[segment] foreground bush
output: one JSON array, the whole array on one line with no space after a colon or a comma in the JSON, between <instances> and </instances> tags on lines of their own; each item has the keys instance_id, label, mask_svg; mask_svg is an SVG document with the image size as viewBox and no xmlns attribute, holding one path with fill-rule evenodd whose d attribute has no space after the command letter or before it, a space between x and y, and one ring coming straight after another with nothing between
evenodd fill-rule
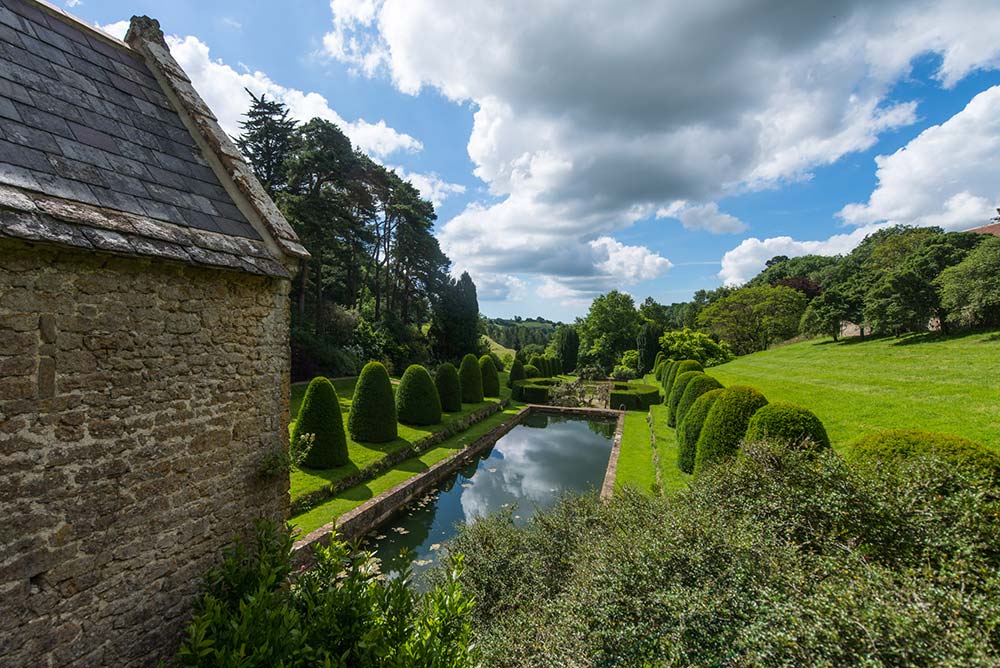
<instances>
[{"instance_id":1,"label":"foreground bush","mask_svg":"<svg viewBox=\"0 0 1000 668\"><path fill-rule=\"evenodd\" d=\"M484 399L482 374L477 358L471 354L467 354L463 359L459 370L462 398L462 403L481 403Z\"/></svg>"},{"instance_id":2,"label":"foreground bush","mask_svg":"<svg viewBox=\"0 0 1000 668\"><path fill-rule=\"evenodd\" d=\"M664 402L667 406L668 422L668 426L672 428L677 426L677 410L680 400L684 393L689 383L699 376L706 376L702 371L687 371L677 376L675 380L669 396Z\"/></svg>"},{"instance_id":3,"label":"foreground bush","mask_svg":"<svg viewBox=\"0 0 1000 668\"><path fill-rule=\"evenodd\" d=\"M996 495L937 460L913 459L905 470L858 473L830 449L809 453L762 444L749 446L743 456L707 470L684 492L653 498L625 489L603 504L595 496L571 497L516 529L511 510L465 526L452 547L465 556L460 583L474 601L472 629L485 666L504 668L536 666L734 666L768 668L775 666L1000 666L1000 517Z\"/></svg>"},{"instance_id":4,"label":"foreground bush","mask_svg":"<svg viewBox=\"0 0 1000 668\"><path fill-rule=\"evenodd\" d=\"M720 389L724 387L718 380L704 373L697 376L689 382L678 402L675 413L675 426L679 427L683 422L687 413L698 397L707 392L716 389Z\"/></svg>"},{"instance_id":5,"label":"foreground bush","mask_svg":"<svg viewBox=\"0 0 1000 668\"><path fill-rule=\"evenodd\" d=\"M479 364L484 397L500 397L500 384L498 371L493 359L488 355L484 355L479 360Z\"/></svg>"},{"instance_id":6,"label":"foreground bush","mask_svg":"<svg viewBox=\"0 0 1000 668\"><path fill-rule=\"evenodd\" d=\"M921 456L932 456L940 459L964 474L987 478L994 484L1000 484L1000 454L974 441L954 435L913 430L887 430L868 435L857 441L848 453L848 457L857 464L867 467L899 466L909 458Z\"/></svg>"},{"instance_id":7,"label":"foreground bush","mask_svg":"<svg viewBox=\"0 0 1000 668\"><path fill-rule=\"evenodd\" d=\"M400 382L396 392L396 404L398 419L400 423L420 426L441 423L442 409L438 391L428 371L421 365L412 365L407 368Z\"/></svg>"},{"instance_id":8,"label":"foreground bush","mask_svg":"<svg viewBox=\"0 0 1000 668\"><path fill-rule=\"evenodd\" d=\"M529 364L524 366L525 378L537 378L542 377L541 372L537 367L531 364Z\"/></svg>"},{"instance_id":9,"label":"foreground bush","mask_svg":"<svg viewBox=\"0 0 1000 668\"><path fill-rule=\"evenodd\" d=\"M365 553L354 552L338 541L317 549L315 567L294 574L290 558L293 537L265 522L257 526L252 547L238 545L227 552L223 561L207 575L205 591L196 602L194 616L188 626L176 660L179 665L191 668L297 666L341 666L455 668L477 665L470 649L469 615L473 604L456 580L461 573L461 558L453 560L452 571L441 573L441 585L425 594L417 594L406 585L409 575L382 582Z\"/></svg>"},{"instance_id":10,"label":"foreground bush","mask_svg":"<svg viewBox=\"0 0 1000 668\"><path fill-rule=\"evenodd\" d=\"M697 444L706 418L713 404L722 393L722 387L705 393L698 397L687 412L676 433L678 441L678 468L684 472L690 474L694 472L697 448Z\"/></svg>"},{"instance_id":11,"label":"foreground bush","mask_svg":"<svg viewBox=\"0 0 1000 668\"><path fill-rule=\"evenodd\" d=\"M779 443L789 447L798 447L807 442L813 446L827 448L831 447L830 441L824 426L817 416L807 409L793 404L782 402L775 402L762 407L752 416L744 440L751 441L766 440Z\"/></svg>"},{"instance_id":12,"label":"foreground bush","mask_svg":"<svg viewBox=\"0 0 1000 668\"><path fill-rule=\"evenodd\" d=\"M525 366L520 360L516 359L513 362L508 378L508 386L512 388L515 381L526 379Z\"/></svg>"},{"instance_id":13,"label":"foreground bush","mask_svg":"<svg viewBox=\"0 0 1000 668\"><path fill-rule=\"evenodd\" d=\"M380 443L390 441L397 437L397 420L396 407L390 378L384 366L378 362L369 362L363 369L355 387L348 422L348 429L352 439L358 442Z\"/></svg>"},{"instance_id":14,"label":"foreground bush","mask_svg":"<svg viewBox=\"0 0 1000 668\"><path fill-rule=\"evenodd\" d=\"M441 403L442 410L448 412L456 412L461 411L462 396L460 380L458 370L450 363L444 363L439 366L435 376L435 383Z\"/></svg>"},{"instance_id":15,"label":"foreground bush","mask_svg":"<svg viewBox=\"0 0 1000 668\"><path fill-rule=\"evenodd\" d=\"M756 389L744 386L734 386L724 390L707 415L698 440L694 472L699 473L710 465L729 458L735 454L745 435L750 420L757 410L768 403L766 398Z\"/></svg>"},{"instance_id":16,"label":"foreground bush","mask_svg":"<svg viewBox=\"0 0 1000 668\"><path fill-rule=\"evenodd\" d=\"M299 443L303 436L309 434L313 434L313 443L302 462L302 466L315 469L325 469L343 465L349 462L348 449L339 399L333 384L326 377L315 377L309 384L302 401L297 418L291 433L291 443L294 448Z\"/></svg>"}]
</instances>

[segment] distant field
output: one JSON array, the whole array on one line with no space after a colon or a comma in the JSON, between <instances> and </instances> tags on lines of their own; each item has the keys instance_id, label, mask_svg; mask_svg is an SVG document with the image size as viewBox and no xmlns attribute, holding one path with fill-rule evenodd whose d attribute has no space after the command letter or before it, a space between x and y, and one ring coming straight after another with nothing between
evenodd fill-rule
<instances>
[{"instance_id":1,"label":"distant field","mask_svg":"<svg viewBox=\"0 0 1000 668\"><path fill-rule=\"evenodd\" d=\"M889 428L909 428L958 434L1000 449L1000 333L980 333L953 337L927 335L834 343L829 338L797 343L750 355L706 371L727 385L744 384L758 388L771 400L790 401L810 408L822 420L836 448L843 448L866 433Z\"/></svg>"},{"instance_id":2,"label":"distant field","mask_svg":"<svg viewBox=\"0 0 1000 668\"><path fill-rule=\"evenodd\" d=\"M490 352L494 353L501 357L510 356L512 359L516 353L515 349L508 348L489 337L484 335L483 338L489 346Z\"/></svg>"}]
</instances>

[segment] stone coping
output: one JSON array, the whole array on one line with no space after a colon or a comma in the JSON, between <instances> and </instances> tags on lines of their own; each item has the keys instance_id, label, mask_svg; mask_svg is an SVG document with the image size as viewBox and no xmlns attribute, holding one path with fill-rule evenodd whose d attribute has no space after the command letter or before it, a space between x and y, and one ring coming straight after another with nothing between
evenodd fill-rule
<instances>
[{"instance_id":1,"label":"stone coping","mask_svg":"<svg viewBox=\"0 0 1000 668\"><path fill-rule=\"evenodd\" d=\"M415 499L422 497L430 489L474 460L522 421L529 413L566 414L584 417L617 418L617 425L601 495L602 501L611 498L624 424L625 412L599 408L569 408L529 404L512 417L456 453L436 463L426 470L413 476L308 534L294 543L292 559L295 566L308 567L313 563L313 552L316 547L327 545L334 534L338 540L353 541L371 532Z\"/></svg>"}]
</instances>

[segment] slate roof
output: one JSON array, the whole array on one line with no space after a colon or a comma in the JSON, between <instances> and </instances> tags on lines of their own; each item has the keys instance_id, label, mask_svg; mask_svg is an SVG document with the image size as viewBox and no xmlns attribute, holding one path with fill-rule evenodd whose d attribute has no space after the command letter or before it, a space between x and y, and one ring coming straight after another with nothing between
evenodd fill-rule
<instances>
[{"instance_id":1,"label":"slate roof","mask_svg":"<svg viewBox=\"0 0 1000 668\"><path fill-rule=\"evenodd\" d=\"M250 172L240 156L213 155L215 168L181 118L210 112L193 90L174 107L160 81L178 76L188 80L170 56L155 20L143 19L147 31L135 49L102 35L53 8L28 0L0 0L0 234L27 238L33 220L59 209L52 201L72 202L61 217L34 224L43 228L53 223L92 226L97 219L116 221L100 228L121 234L128 244L112 250L200 262L195 248L216 252L227 244L239 259L284 260L280 255L308 256L270 200L245 202L243 212L218 177L220 172L232 191L262 190L251 174L252 185L236 183ZM263 221L282 238L266 240L243 213L249 209L257 216L279 220ZM135 242L138 237L181 246L157 253ZM261 273L284 273L273 268L264 272L255 264L223 262L217 257L214 263ZM216 136L201 142L214 154L220 140ZM167 62L148 55L161 44ZM223 133L212 116L213 132ZM74 238L89 239L85 229ZM236 241L226 244L219 235Z\"/></svg>"}]
</instances>

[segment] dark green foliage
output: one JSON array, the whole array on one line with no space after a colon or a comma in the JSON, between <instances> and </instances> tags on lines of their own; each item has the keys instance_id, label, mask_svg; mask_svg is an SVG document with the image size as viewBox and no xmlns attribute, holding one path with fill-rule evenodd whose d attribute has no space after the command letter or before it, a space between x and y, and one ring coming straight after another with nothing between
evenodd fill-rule
<instances>
[{"instance_id":1,"label":"dark green foliage","mask_svg":"<svg viewBox=\"0 0 1000 668\"><path fill-rule=\"evenodd\" d=\"M396 392L396 405L399 422L408 425L432 425L441 422L442 407L437 388L426 368L419 365L410 365L402 377Z\"/></svg>"},{"instance_id":2,"label":"dark green foliage","mask_svg":"<svg viewBox=\"0 0 1000 668\"><path fill-rule=\"evenodd\" d=\"M352 439L358 442L379 443L391 441L397 437L397 420L396 407L390 378L384 366L378 362L369 362L363 369L355 387L348 422L348 429Z\"/></svg>"},{"instance_id":3,"label":"dark green foliage","mask_svg":"<svg viewBox=\"0 0 1000 668\"><path fill-rule=\"evenodd\" d=\"M743 386L735 386L724 389L712 407L704 423L698 440L694 473L700 473L712 465L725 460L735 455L746 432L750 420L757 410L768 403L766 398L754 388Z\"/></svg>"},{"instance_id":4,"label":"dark green foliage","mask_svg":"<svg viewBox=\"0 0 1000 668\"><path fill-rule=\"evenodd\" d=\"M800 322L808 301L803 292L784 286L769 287L747 287L741 288L705 308L698 316L697 322L720 340L725 341L738 356L767 349L771 344L791 338L798 333Z\"/></svg>"},{"instance_id":5,"label":"dark green foliage","mask_svg":"<svg viewBox=\"0 0 1000 668\"><path fill-rule=\"evenodd\" d=\"M618 389L618 383L610 394L609 401L610 409L620 409L624 404L625 410L648 410L650 406L658 404L660 400L659 390L656 386L638 383L629 383L626 390Z\"/></svg>"},{"instance_id":6,"label":"dark green foliage","mask_svg":"<svg viewBox=\"0 0 1000 668\"><path fill-rule=\"evenodd\" d=\"M612 368L623 352L630 349L634 346L641 322L631 295L613 290L594 299L586 316L577 322L576 328L580 338L580 362L586 365L596 365L606 370Z\"/></svg>"},{"instance_id":7,"label":"dark green foliage","mask_svg":"<svg viewBox=\"0 0 1000 668\"><path fill-rule=\"evenodd\" d=\"M667 357L662 350L657 350L654 360L653 369L657 366L662 362L666 361Z\"/></svg>"},{"instance_id":8,"label":"dark green foliage","mask_svg":"<svg viewBox=\"0 0 1000 668\"><path fill-rule=\"evenodd\" d=\"M731 360L733 355L728 345L724 342L720 343L704 333L686 328L682 330L668 331L661 336L658 343L659 348L664 351L665 357L679 360L690 359L697 361L706 367L716 366Z\"/></svg>"},{"instance_id":9,"label":"dark green foliage","mask_svg":"<svg viewBox=\"0 0 1000 668\"><path fill-rule=\"evenodd\" d=\"M661 326L653 322L646 322L641 326L636 340L639 357L637 370L640 376L650 372L654 367L656 362L661 359L663 354L659 346L659 338L662 333Z\"/></svg>"},{"instance_id":10,"label":"dark green foliage","mask_svg":"<svg viewBox=\"0 0 1000 668\"><path fill-rule=\"evenodd\" d=\"M477 358L471 354L466 354L463 359L459 371L463 403L481 403L484 399L482 374Z\"/></svg>"},{"instance_id":11,"label":"dark green foliage","mask_svg":"<svg viewBox=\"0 0 1000 668\"><path fill-rule=\"evenodd\" d=\"M484 666L507 668L534 666L652 667L683 666L692 668L834 666L903 667L1000 666L997 621L1000 617L1000 518L995 493L938 461L922 459L899 471L876 469L863 476L830 449L811 452L752 443L741 457L703 472L683 493L652 497L623 489L604 503L595 495L569 498L516 528L513 510L466 524L451 546L452 554L465 554L462 585L474 601L472 626Z\"/></svg>"},{"instance_id":12,"label":"dark green foliage","mask_svg":"<svg viewBox=\"0 0 1000 668\"><path fill-rule=\"evenodd\" d=\"M538 378L542 377L541 371L535 365L531 364L524 365L525 378Z\"/></svg>"},{"instance_id":13,"label":"dark green foliage","mask_svg":"<svg viewBox=\"0 0 1000 668\"><path fill-rule=\"evenodd\" d=\"M534 367L538 371L539 377L547 377L551 374L548 374L544 357L541 355L533 355L529 360L528 366Z\"/></svg>"},{"instance_id":14,"label":"dark green foliage","mask_svg":"<svg viewBox=\"0 0 1000 668\"><path fill-rule=\"evenodd\" d=\"M508 386L513 387L514 382L526 378L525 366L521 360L515 358L514 362L512 364L508 380Z\"/></svg>"},{"instance_id":15,"label":"dark green foliage","mask_svg":"<svg viewBox=\"0 0 1000 668\"><path fill-rule=\"evenodd\" d=\"M440 295L434 303L432 325L429 331L429 335L433 342L436 355L439 359L455 359L464 351L477 350L480 342L480 325L479 310L476 287L468 273L464 272L458 280L449 278L441 282Z\"/></svg>"},{"instance_id":16,"label":"dark green foliage","mask_svg":"<svg viewBox=\"0 0 1000 668\"><path fill-rule=\"evenodd\" d=\"M567 325L563 325L556 331L555 338L555 346L558 354L557 356L560 363L557 373L570 373L576 368L579 354L580 342L579 336L575 328Z\"/></svg>"},{"instance_id":17,"label":"dark green foliage","mask_svg":"<svg viewBox=\"0 0 1000 668\"><path fill-rule=\"evenodd\" d=\"M994 326L1000 324L1000 237L986 237L975 250L971 251L960 263L944 270L936 280L936 284L940 287L942 308L948 312L948 321L965 326Z\"/></svg>"},{"instance_id":18,"label":"dark green foliage","mask_svg":"<svg viewBox=\"0 0 1000 668\"><path fill-rule=\"evenodd\" d=\"M484 397L500 397L500 383L497 369L492 359L489 355L485 355L480 358L479 363Z\"/></svg>"},{"instance_id":19,"label":"dark green foliage","mask_svg":"<svg viewBox=\"0 0 1000 668\"><path fill-rule=\"evenodd\" d=\"M549 404L550 386L546 381L536 382L529 380L523 380L515 383L512 389L512 395L515 400L533 404Z\"/></svg>"},{"instance_id":20,"label":"dark green foliage","mask_svg":"<svg viewBox=\"0 0 1000 668\"><path fill-rule=\"evenodd\" d=\"M829 448L831 444L825 428L817 416L806 408L784 402L774 402L760 408L750 420L745 437L745 441L758 441L765 440L789 447L798 447L807 443L812 447Z\"/></svg>"},{"instance_id":21,"label":"dark green foliage","mask_svg":"<svg viewBox=\"0 0 1000 668\"><path fill-rule=\"evenodd\" d=\"M865 436L854 444L848 454L850 460L867 468L893 467L904 463L909 458L924 456L941 460L949 467L963 474L986 479L993 484L1000 483L1000 455L979 443L959 436L915 430L885 430Z\"/></svg>"},{"instance_id":22,"label":"dark green foliage","mask_svg":"<svg viewBox=\"0 0 1000 668\"><path fill-rule=\"evenodd\" d=\"M293 149L296 124L295 120L289 117L289 110L283 103L273 100L267 100L263 93L259 98L247 89L252 102L244 120L240 122L241 133L236 140L237 146L251 165L254 173L270 197L274 197L277 191L286 187L288 170L287 160Z\"/></svg>"},{"instance_id":23,"label":"dark green foliage","mask_svg":"<svg viewBox=\"0 0 1000 668\"><path fill-rule=\"evenodd\" d=\"M706 374L700 374L691 380L684 389L672 413L675 424L671 426L679 427L683 421L687 412L700 395L711 390L723 388L723 386L718 380Z\"/></svg>"},{"instance_id":24,"label":"dark green foliage","mask_svg":"<svg viewBox=\"0 0 1000 668\"><path fill-rule=\"evenodd\" d=\"M461 385L458 370L450 363L443 363L437 370L435 378L435 383L441 403L442 410L448 412L454 412L461 411L462 397Z\"/></svg>"},{"instance_id":25,"label":"dark green foliage","mask_svg":"<svg viewBox=\"0 0 1000 668\"><path fill-rule=\"evenodd\" d=\"M677 463L680 470L689 474L694 472L698 440L706 418L712 406L724 390L720 388L706 392L697 398L688 410L678 427L676 433L678 441L678 456Z\"/></svg>"},{"instance_id":26,"label":"dark green foliage","mask_svg":"<svg viewBox=\"0 0 1000 668\"><path fill-rule=\"evenodd\" d=\"M309 384L302 401L296 421L291 434L292 448L298 444L304 434L314 434L313 444L302 463L304 467L316 469L325 469L347 464L349 458L345 432L338 396L332 383L326 377L316 377Z\"/></svg>"},{"instance_id":27,"label":"dark green foliage","mask_svg":"<svg viewBox=\"0 0 1000 668\"><path fill-rule=\"evenodd\" d=\"M686 359L676 362L670 369L664 383L664 400L668 401L677 377L681 374L691 371L704 371L703 366L695 360Z\"/></svg>"},{"instance_id":28,"label":"dark green foliage","mask_svg":"<svg viewBox=\"0 0 1000 668\"><path fill-rule=\"evenodd\" d=\"M689 383L700 374L705 375L700 371L687 371L680 374L676 377L670 394L665 401L668 411L668 426L674 428L677 424L677 408L681 398Z\"/></svg>"},{"instance_id":29,"label":"dark green foliage","mask_svg":"<svg viewBox=\"0 0 1000 668\"><path fill-rule=\"evenodd\" d=\"M455 580L461 573L460 559L452 573L440 573L440 586L423 595L409 587L409 572L398 578L379 579L368 555L338 541L315 551L315 564L308 570L293 569L291 559L292 535L268 523L258 523L251 548L239 544L225 553L223 561L207 574L204 593L195 601L193 617L188 626L174 665L189 668L307 666L364 666L374 668L418 667L463 668L477 664L471 654L469 617L472 603Z\"/></svg>"}]
</instances>

